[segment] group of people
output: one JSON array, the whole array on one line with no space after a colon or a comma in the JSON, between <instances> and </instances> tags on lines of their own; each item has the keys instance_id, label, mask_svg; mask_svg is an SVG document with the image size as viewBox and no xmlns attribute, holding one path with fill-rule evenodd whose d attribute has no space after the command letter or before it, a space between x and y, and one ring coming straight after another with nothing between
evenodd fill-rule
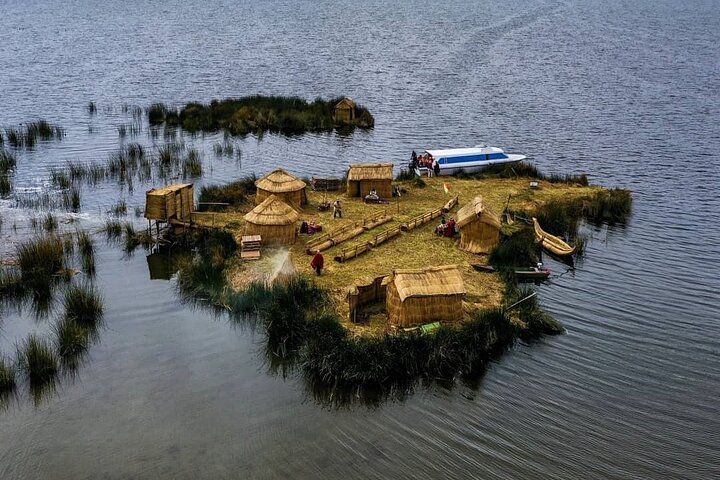
<instances>
[{"instance_id":1,"label":"group of people","mask_svg":"<svg viewBox=\"0 0 720 480\"><path fill-rule=\"evenodd\" d=\"M444 216L443 216L439 225L436 227L435 232L437 235L450 238L454 237L456 230L456 223L455 219L451 217L447 222Z\"/></svg>"},{"instance_id":2,"label":"group of people","mask_svg":"<svg viewBox=\"0 0 720 480\"><path fill-rule=\"evenodd\" d=\"M440 167L438 162L434 159L432 155L428 153L418 155L413 149L411 157L410 169L414 171L420 168L426 168L427 176L430 177L439 175L440 171Z\"/></svg>"},{"instance_id":3,"label":"group of people","mask_svg":"<svg viewBox=\"0 0 720 480\"><path fill-rule=\"evenodd\" d=\"M322 231L322 226L313 220L309 221L302 221L299 232L302 234L313 234L317 232Z\"/></svg>"}]
</instances>

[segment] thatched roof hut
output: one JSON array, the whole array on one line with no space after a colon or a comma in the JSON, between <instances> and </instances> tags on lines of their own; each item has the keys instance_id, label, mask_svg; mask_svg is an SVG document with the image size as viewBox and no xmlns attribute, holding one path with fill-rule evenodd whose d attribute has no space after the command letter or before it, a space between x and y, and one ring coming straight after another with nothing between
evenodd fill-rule
<instances>
[{"instance_id":1,"label":"thatched roof hut","mask_svg":"<svg viewBox=\"0 0 720 480\"><path fill-rule=\"evenodd\" d=\"M354 101L346 97L345 97L336 104L335 109L335 121L339 123L348 123L352 122L355 118L355 109L356 105Z\"/></svg>"},{"instance_id":2,"label":"thatched roof hut","mask_svg":"<svg viewBox=\"0 0 720 480\"><path fill-rule=\"evenodd\" d=\"M174 184L159 188L151 189L146 192L146 201L144 215L146 219L167 222L174 220L182 222L190 222L194 203L194 195L193 184Z\"/></svg>"},{"instance_id":3,"label":"thatched roof hut","mask_svg":"<svg viewBox=\"0 0 720 480\"><path fill-rule=\"evenodd\" d=\"M410 269L394 270L387 284L386 301L389 322L400 327L404 327L436 321L453 322L462 319L463 314L462 299L466 292L461 274L455 265L449 265L419 269Z\"/></svg>"},{"instance_id":4,"label":"thatched roof hut","mask_svg":"<svg viewBox=\"0 0 720 480\"><path fill-rule=\"evenodd\" d=\"M484 205L481 197L475 197L472 201L458 210L456 217L456 226L459 230L461 239L459 245L460 248L471 253L486 253L495 245L499 242L501 221L498 215Z\"/></svg>"},{"instance_id":5,"label":"thatched roof hut","mask_svg":"<svg viewBox=\"0 0 720 480\"><path fill-rule=\"evenodd\" d=\"M392 194L393 164L354 164L350 166L347 178L347 192L350 197L364 197L374 189L381 198L390 198Z\"/></svg>"},{"instance_id":6,"label":"thatched roof hut","mask_svg":"<svg viewBox=\"0 0 720 480\"><path fill-rule=\"evenodd\" d=\"M261 242L263 245L274 244L293 244L297 237L297 230L296 223L299 217L298 213L286 203L274 195L271 195L245 216L246 223L243 235L260 235L262 238Z\"/></svg>"},{"instance_id":7,"label":"thatched roof hut","mask_svg":"<svg viewBox=\"0 0 720 480\"><path fill-rule=\"evenodd\" d=\"M271 195L275 195L294 208L299 209L307 203L306 188L306 183L284 170L279 168L271 172L255 182L257 188L255 201L256 205L260 204Z\"/></svg>"}]
</instances>

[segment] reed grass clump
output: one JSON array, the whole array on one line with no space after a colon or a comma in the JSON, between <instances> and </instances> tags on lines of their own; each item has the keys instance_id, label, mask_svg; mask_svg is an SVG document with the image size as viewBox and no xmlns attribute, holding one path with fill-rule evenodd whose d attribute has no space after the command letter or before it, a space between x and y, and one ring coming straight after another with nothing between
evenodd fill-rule
<instances>
[{"instance_id":1,"label":"reed grass clump","mask_svg":"<svg viewBox=\"0 0 720 480\"><path fill-rule=\"evenodd\" d=\"M68 189L62 192L61 203L64 208L71 211L76 212L80 211L81 205L81 197L79 188L72 186Z\"/></svg>"},{"instance_id":2,"label":"reed grass clump","mask_svg":"<svg viewBox=\"0 0 720 480\"><path fill-rule=\"evenodd\" d=\"M59 369L59 361L58 356L48 341L40 338L36 334L31 334L25 341L18 346L17 351L18 363L21 370L28 377L31 382L44 382L53 378L57 373Z\"/></svg>"},{"instance_id":3,"label":"reed grass clump","mask_svg":"<svg viewBox=\"0 0 720 480\"><path fill-rule=\"evenodd\" d=\"M15 388L16 384L16 373L15 366L3 356L0 354L0 395L11 391Z\"/></svg>"},{"instance_id":4,"label":"reed grass clump","mask_svg":"<svg viewBox=\"0 0 720 480\"><path fill-rule=\"evenodd\" d=\"M95 266L94 243L89 233L85 231L77 231L77 242L82 268L85 273L90 274L94 274L95 270Z\"/></svg>"},{"instance_id":5,"label":"reed grass clump","mask_svg":"<svg viewBox=\"0 0 720 480\"><path fill-rule=\"evenodd\" d=\"M8 198L12 192L13 187L9 176L0 174L0 197L4 198Z\"/></svg>"},{"instance_id":6,"label":"reed grass clump","mask_svg":"<svg viewBox=\"0 0 720 480\"><path fill-rule=\"evenodd\" d=\"M16 156L11 152L3 148L0 148L0 174L4 175L11 171L15 169L17 162Z\"/></svg>"},{"instance_id":7,"label":"reed grass clump","mask_svg":"<svg viewBox=\"0 0 720 480\"><path fill-rule=\"evenodd\" d=\"M115 216L125 216L127 213L127 204L125 200L121 200L111 207L109 212Z\"/></svg>"},{"instance_id":8,"label":"reed grass clump","mask_svg":"<svg viewBox=\"0 0 720 480\"><path fill-rule=\"evenodd\" d=\"M65 312L64 318L68 319L72 319L80 325L87 328L96 326L98 321L102 318L104 309L102 297L96 288L89 284L70 286L65 293L63 304Z\"/></svg>"},{"instance_id":9,"label":"reed grass clump","mask_svg":"<svg viewBox=\"0 0 720 480\"><path fill-rule=\"evenodd\" d=\"M91 101L87 104L86 108L88 113L92 115L96 113L97 111L97 107L95 102Z\"/></svg>"},{"instance_id":10,"label":"reed grass clump","mask_svg":"<svg viewBox=\"0 0 720 480\"><path fill-rule=\"evenodd\" d=\"M537 180L543 180L552 183L560 183L573 184L583 186L589 186L589 181L586 174L553 174L547 175L542 172L534 165L524 162L513 163L497 164L487 166L474 173L470 173L460 170L453 176L463 179L507 178L511 178L524 177Z\"/></svg>"},{"instance_id":11,"label":"reed grass clump","mask_svg":"<svg viewBox=\"0 0 720 480\"><path fill-rule=\"evenodd\" d=\"M6 134L9 145L16 148L22 148L33 149L38 140L60 140L64 135L64 131L60 126L52 124L44 120L40 120L29 122L22 126L15 128L6 129Z\"/></svg>"},{"instance_id":12,"label":"reed grass clump","mask_svg":"<svg viewBox=\"0 0 720 480\"><path fill-rule=\"evenodd\" d=\"M532 265L536 264L539 259L539 249L535 238L534 231L530 228L523 228L518 231L513 232L502 235L499 243L492 248L489 254L488 262L497 268L509 268Z\"/></svg>"},{"instance_id":13,"label":"reed grass clump","mask_svg":"<svg viewBox=\"0 0 720 480\"><path fill-rule=\"evenodd\" d=\"M106 234L108 240L115 239L121 237L123 230L123 224L119 220L115 219L107 219L103 230Z\"/></svg>"},{"instance_id":14,"label":"reed grass clump","mask_svg":"<svg viewBox=\"0 0 720 480\"><path fill-rule=\"evenodd\" d=\"M52 235L40 237L31 240L18 246L16 250L18 262L18 266L22 275L23 281L30 280L39 277L49 277L57 273L65 268L65 252L62 240L58 236Z\"/></svg>"},{"instance_id":15,"label":"reed grass clump","mask_svg":"<svg viewBox=\"0 0 720 480\"><path fill-rule=\"evenodd\" d=\"M89 345L91 338L91 330L83 326L73 318L63 317L55 325L53 329L55 348L63 363L74 363L75 359L86 351Z\"/></svg>"},{"instance_id":16,"label":"reed grass clump","mask_svg":"<svg viewBox=\"0 0 720 480\"><path fill-rule=\"evenodd\" d=\"M202 163L199 157L199 152L195 149L190 149L187 155L183 161L182 172L183 178L194 177L200 177L202 174Z\"/></svg>"},{"instance_id":17,"label":"reed grass clump","mask_svg":"<svg viewBox=\"0 0 720 480\"><path fill-rule=\"evenodd\" d=\"M417 176L415 172L411 169L401 169L396 178L397 181L405 181L414 180Z\"/></svg>"},{"instance_id":18,"label":"reed grass clump","mask_svg":"<svg viewBox=\"0 0 720 480\"><path fill-rule=\"evenodd\" d=\"M57 218L51 213L48 212L43 219L42 224L44 230L49 233L53 233L57 230L58 224Z\"/></svg>"},{"instance_id":19,"label":"reed grass clump","mask_svg":"<svg viewBox=\"0 0 720 480\"><path fill-rule=\"evenodd\" d=\"M224 185L219 185L203 186L199 196L199 210L204 211L212 210L211 205L202 205L203 202L216 203L227 203L232 207L241 206L247 202L250 196L254 194L256 190L255 184L257 178L254 174L245 177L237 181Z\"/></svg>"}]
</instances>

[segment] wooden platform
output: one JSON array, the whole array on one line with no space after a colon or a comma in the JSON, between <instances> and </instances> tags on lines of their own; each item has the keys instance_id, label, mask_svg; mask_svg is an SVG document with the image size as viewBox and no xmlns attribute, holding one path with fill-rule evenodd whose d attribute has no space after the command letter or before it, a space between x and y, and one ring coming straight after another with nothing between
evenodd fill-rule
<instances>
[{"instance_id":1,"label":"wooden platform","mask_svg":"<svg viewBox=\"0 0 720 480\"><path fill-rule=\"evenodd\" d=\"M261 240L262 240L260 235L251 235L247 236L243 236L241 239L241 260L256 260L260 259L261 253Z\"/></svg>"}]
</instances>

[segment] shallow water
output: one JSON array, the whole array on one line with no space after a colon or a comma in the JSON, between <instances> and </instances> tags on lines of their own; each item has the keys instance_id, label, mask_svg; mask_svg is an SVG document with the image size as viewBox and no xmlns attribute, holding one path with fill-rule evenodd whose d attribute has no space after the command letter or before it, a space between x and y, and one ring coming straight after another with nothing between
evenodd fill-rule
<instances>
[{"instance_id":1,"label":"shallow water","mask_svg":"<svg viewBox=\"0 0 720 480\"><path fill-rule=\"evenodd\" d=\"M367 160L405 162L411 149L486 143L527 155L545 172L588 172L592 182L634 190L634 213L627 227L595 229L580 268L541 288L542 304L567 326L569 334L518 347L498 360L477 384L420 389L403 401L330 408L297 378L269 373L260 338L221 317L179 304L172 281L150 280L144 253L128 256L99 239L97 281L107 299L106 326L75 378L62 378L54 392L36 406L23 394L0 411L0 478L340 478L712 478L720 468L718 448L720 381L717 268L720 264L717 226L720 135L720 17L716 1L621 1L395 2L203 2L42 2L5 0L0 17L0 122L4 127L41 116L68 129L66 139L19 154L15 188L48 189L49 168L71 161L102 161L120 145L117 126L133 123L123 104L145 106L158 100L174 104L243 94L351 95L375 114L376 129L343 137L333 134L233 139L243 158L215 157L212 145L223 142L222 134L183 138L203 152L205 174L198 186L283 165L301 175L341 173L350 163ZM83 210L75 216L83 227L99 228L109 207L124 197L131 207L142 205L145 185L135 184L132 193L111 183L83 191ZM36 319L26 309L1 313L0 352L7 354L31 331L47 331L53 317ZM28 232L28 212L1 201L3 250ZM154 143L145 124L132 142ZM84 109L91 99L99 110L93 117Z\"/></svg>"}]
</instances>

